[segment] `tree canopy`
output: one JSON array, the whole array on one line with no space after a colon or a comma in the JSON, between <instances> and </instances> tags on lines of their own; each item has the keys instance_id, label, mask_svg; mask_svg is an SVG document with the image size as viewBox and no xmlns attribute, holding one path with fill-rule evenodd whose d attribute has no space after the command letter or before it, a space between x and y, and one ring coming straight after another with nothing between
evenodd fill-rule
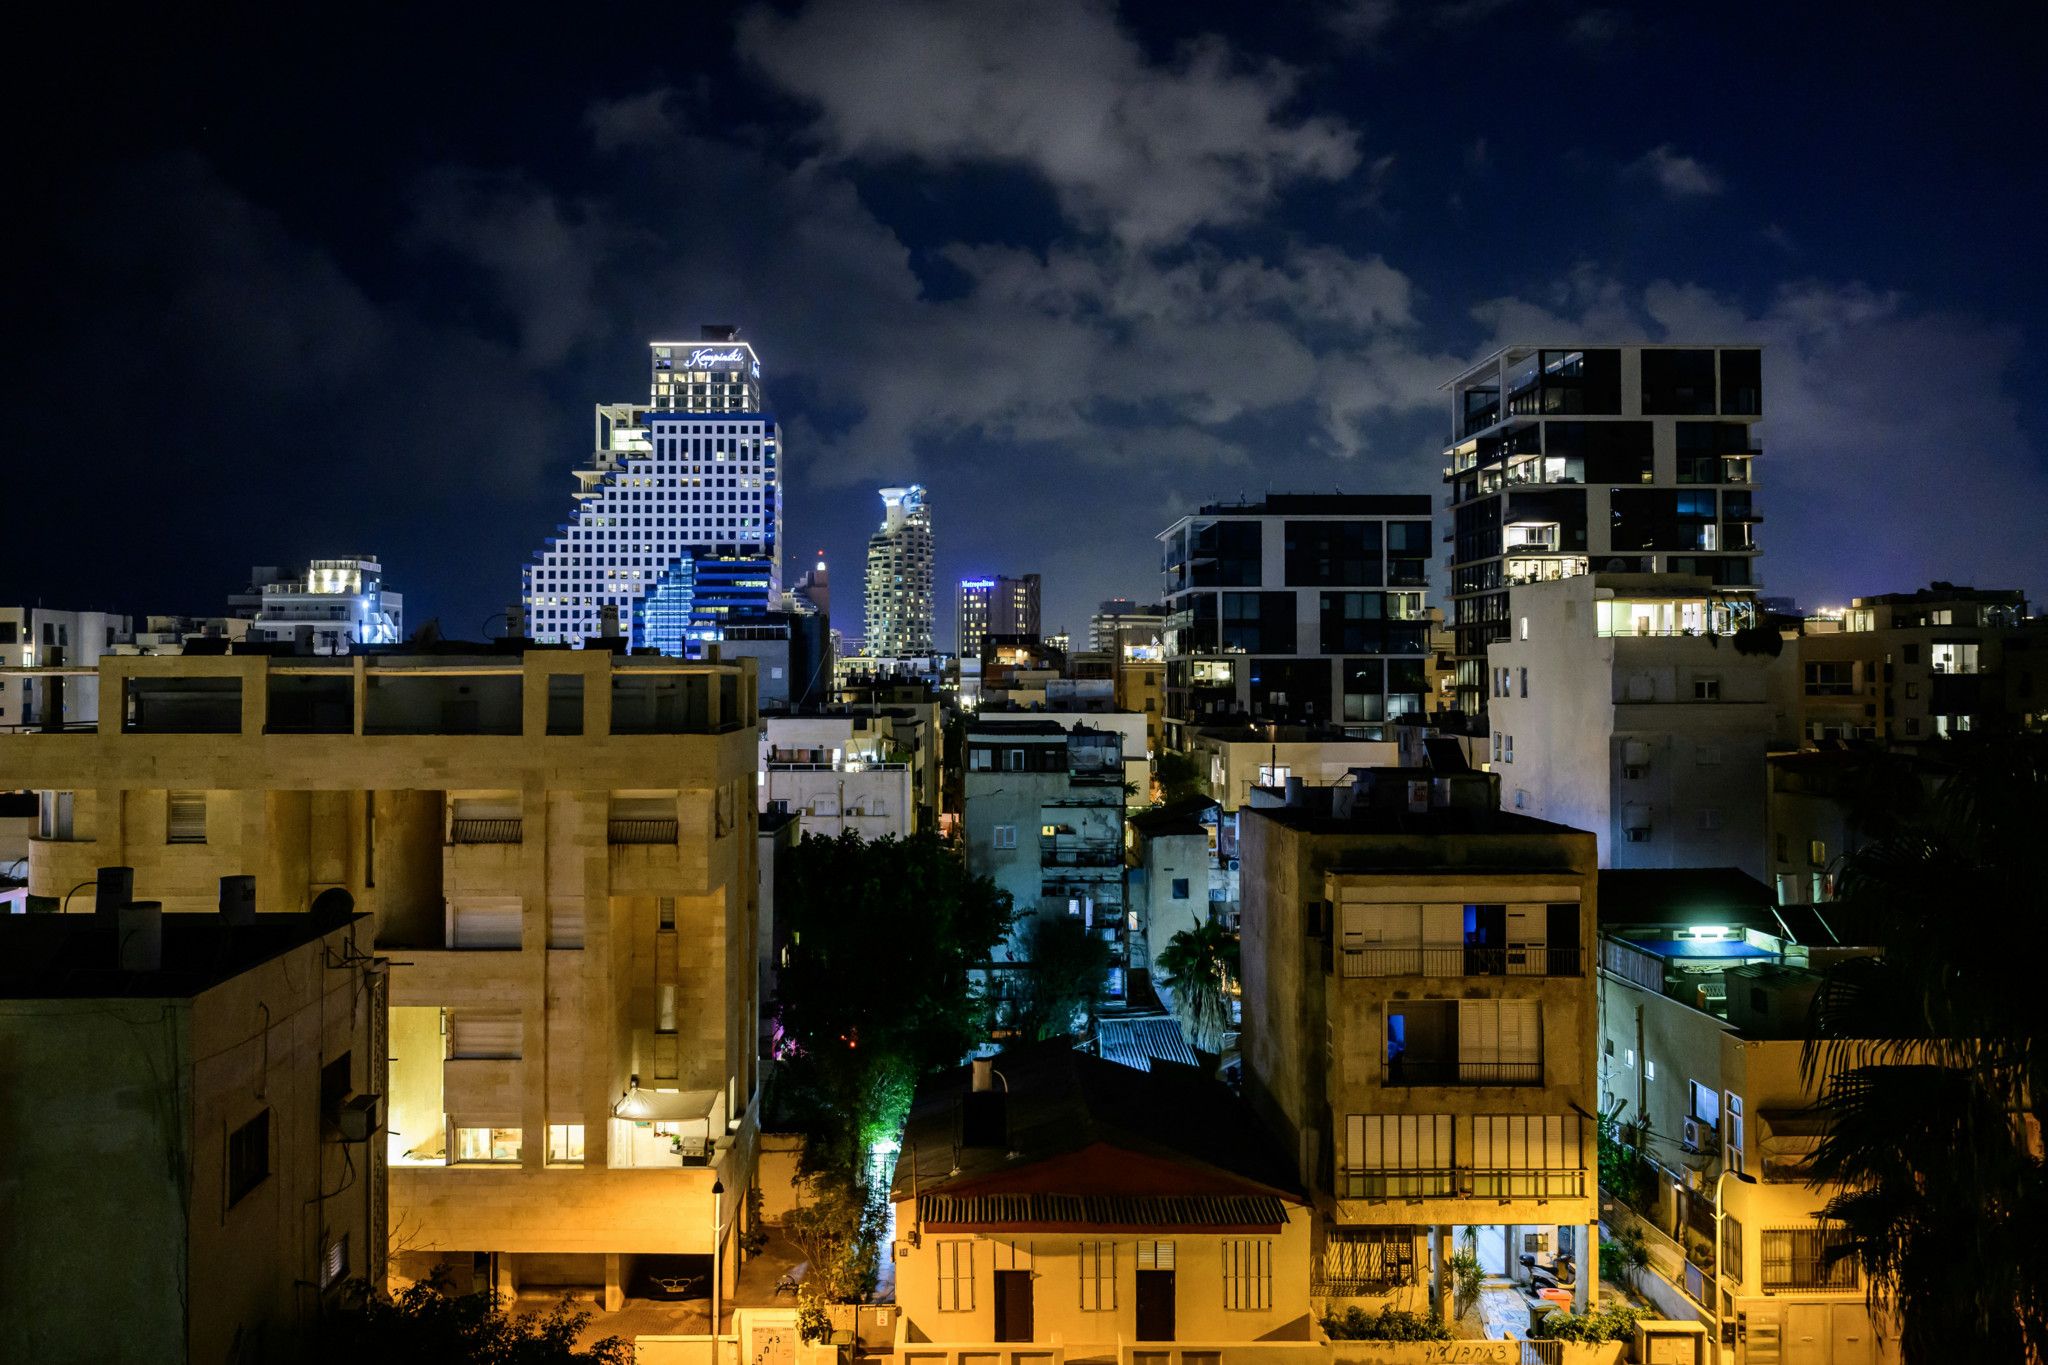
<instances>
[{"instance_id":1,"label":"tree canopy","mask_svg":"<svg viewBox=\"0 0 2048 1365\"><path fill-rule=\"evenodd\" d=\"M377 1293L361 1280L349 1284L342 1305L324 1314L306 1342L306 1358L324 1365L375 1361L393 1365L624 1365L632 1359L631 1347L617 1337L606 1337L579 1351L575 1343L593 1313L573 1310L566 1298L544 1315L508 1313L490 1290L455 1296L437 1272L436 1277L415 1283L393 1297Z\"/></svg>"},{"instance_id":2,"label":"tree canopy","mask_svg":"<svg viewBox=\"0 0 2048 1365\"><path fill-rule=\"evenodd\" d=\"M1112 950L1099 933L1089 930L1078 917L1034 917L1023 932L1024 958L1029 963L1023 986L1021 1006L1011 1024L1027 1037L1041 1040L1084 1031L1105 996Z\"/></svg>"},{"instance_id":3,"label":"tree canopy","mask_svg":"<svg viewBox=\"0 0 2048 1365\"><path fill-rule=\"evenodd\" d=\"M1239 976L1240 949L1238 936L1216 920L1207 920L1174 934L1157 955L1157 965L1165 973L1164 982L1172 991L1173 1012L1194 1047L1204 1052L1219 1053L1231 1026L1229 1002Z\"/></svg>"}]
</instances>

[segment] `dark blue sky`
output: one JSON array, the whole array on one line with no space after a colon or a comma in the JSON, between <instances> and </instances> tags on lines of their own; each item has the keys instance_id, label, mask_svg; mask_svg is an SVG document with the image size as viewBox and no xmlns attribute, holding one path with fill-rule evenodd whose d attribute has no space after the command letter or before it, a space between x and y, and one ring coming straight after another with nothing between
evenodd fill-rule
<instances>
[{"instance_id":1,"label":"dark blue sky","mask_svg":"<svg viewBox=\"0 0 2048 1365\"><path fill-rule=\"evenodd\" d=\"M736 321L760 351L788 447L788 565L825 548L839 578L840 624L857 632L859 564L882 484L918 479L931 488L943 583L981 572L1043 573L1049 626L1082 627L1095 599L1155 589L1153 532L1196 502L1270 490L1438 490L1443 378L1505 340L1654 338L1761 341L1767 349L1762 503L1765 588L1817 604L1946 578L2048 593L2048 456L2028 399L2047 363L2042 40L2020 7L1572 6L1527 0L1375 0L1285 6L824 4L451 11L429 18L384 6L86 14L21 81L10 348L0 599L149 611L217 611L252 563L375 551L412 617L470 636L516 592L519 566L567 511L593 402L641 395L647 338Z\"/></svg>"}]
</instances>

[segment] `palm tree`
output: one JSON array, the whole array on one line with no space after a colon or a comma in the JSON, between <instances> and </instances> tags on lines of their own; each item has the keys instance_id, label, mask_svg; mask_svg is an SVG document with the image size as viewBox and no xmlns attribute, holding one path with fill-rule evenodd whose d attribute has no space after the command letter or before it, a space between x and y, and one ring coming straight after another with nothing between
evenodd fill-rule
<instances>
[{"instance_id":1,"label":"palm tree","mask_svg":"<svg viewBox=\"0 0 2048 1365\"><path fill-rule=\"evenodd\" d=\"M1929 805L1849 856L1843 867L1840 897L1850 915L1861 915L1883 957L1848 959L1829 970L1814 1001L1812 1036L1802 1058L1809 1088L1817 1085L1830 1120L1808 1177L1836 1191L1825 1207L1831 1258L1853 1258L1863 1270L1873 1311L1896 1321L1904 1365L1953 1360L2048 1359L2048 1258L2039 1229L2048 1223L2048 1169L2042 1160L2040 1120L2048 1019L2040 971L2048 946L2048 898L2032 844L2048 826L2048 747L2035 735L1957 753L1958 767Z\"/></svg>"},{"instance_id":2,"label":"palm tree","mask_svg":"<svg viewBox=\"0 0 2048 1365\"><path fill-rule=\"evenodd\" d=\"M1229 1003L1239 976L1239 938L1217 921L1208 920L1174 934L1157 956L1157 965L1166 974L1162 981L1172 989L1174 1013L1195 1048L1211 1053L1219 1053L1231 1024Z\"/></svg>"}]
</instances>

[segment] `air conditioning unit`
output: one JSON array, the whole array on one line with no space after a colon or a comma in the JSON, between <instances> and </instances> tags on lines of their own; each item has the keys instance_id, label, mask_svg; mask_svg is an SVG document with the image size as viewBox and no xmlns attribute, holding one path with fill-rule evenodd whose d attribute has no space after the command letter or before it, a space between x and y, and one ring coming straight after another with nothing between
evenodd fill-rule
<instances>
[{"instance_id":1,"label":"air conditioning unit","mask_svg":"<svg viewBox=\"0 0 2048 1365\"><path fill-rule=\"evenodd\" d=\"M1705 1154L1717 1151L1719 1146L1719 1135L1714 1126L1693 1117L1688 1117L1683 1120L1682 1146L1688 1153Z\"/></svg>"},{"instance_id":2,"label":"air conditioning unit","mask_svg":"<svg viewBox=\"0 0 2048 1365\"><path fill-rule=\"evenodd\" d=\"M380 1129L379 1110L381 1095L373 1092L354 1095L344 1101L337 1113L336 1126L341 1142L366 1142Z\"/></svg>"}]
</instances>

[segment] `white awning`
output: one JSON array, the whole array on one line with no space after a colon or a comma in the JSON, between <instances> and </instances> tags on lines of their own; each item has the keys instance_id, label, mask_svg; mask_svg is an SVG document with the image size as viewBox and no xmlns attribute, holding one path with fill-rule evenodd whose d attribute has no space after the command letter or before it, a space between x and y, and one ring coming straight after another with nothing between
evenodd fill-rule
<instances>
[{"instance_id":1,"label":"white awning","mask_svg":"<svg viewBox=\"0 0 2048 1365\"><path fill-rule=\"evenodd\" d=\"M614 1106L612 1112L614 1117L636 1121L707 1121L719 1098L719 1092L714 1090L668 1091L634 1088L628 1090Z\"/></svg>"}]
</instances>

